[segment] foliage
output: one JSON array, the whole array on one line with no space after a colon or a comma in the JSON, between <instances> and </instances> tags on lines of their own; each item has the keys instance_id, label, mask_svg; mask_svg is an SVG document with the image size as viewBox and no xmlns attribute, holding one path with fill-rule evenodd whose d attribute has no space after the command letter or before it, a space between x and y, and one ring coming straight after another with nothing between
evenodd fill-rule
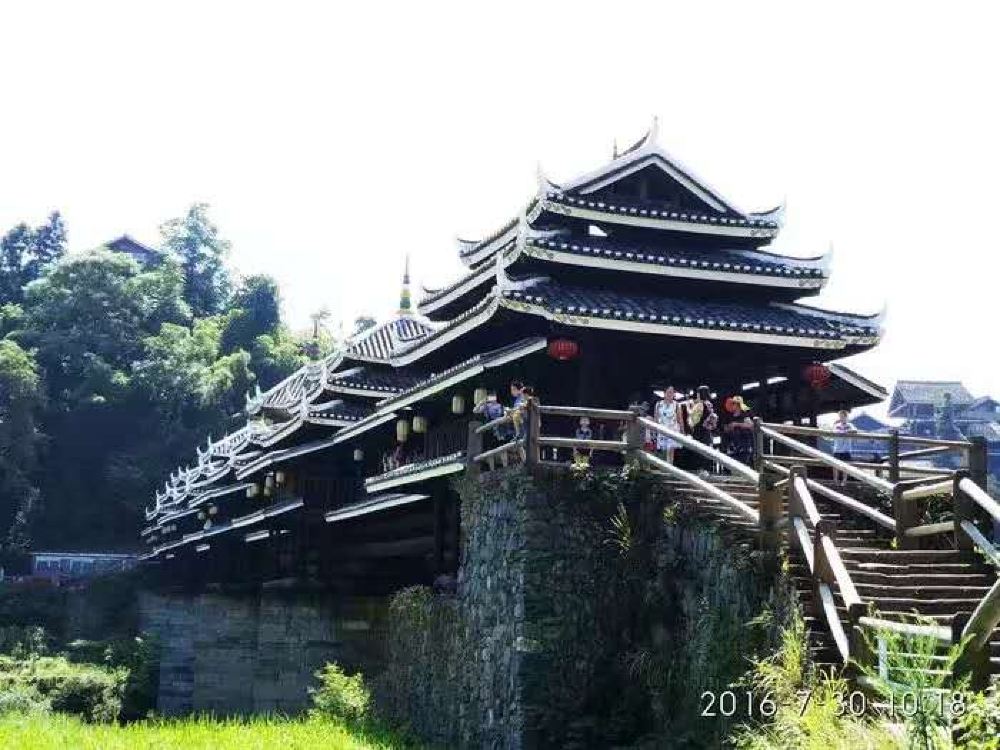
<instances>
[{"instance_id":1,"label":"foliage","mask_svg":"<svg viewBox=\"0 0 1000 750\"><path fill-rule=\"evenodd\" d=\"M57 213L39 228L17 225L2 239L0 250L0 564L10 572L25 572L28 545L133 548L143 509L156 487L178 463L191 461L195 446L211 434L220 436L236 425L245 403L243 396L257 385L270 387L306 362L305 345L290 334L280 319L280 294L275 282L267 276L246 276L230 298L230 272L224 265L229 246L201 203L163 225L163 261L146 265L108 247L64 256L65 229ZM328 340L309 343L318 352L330 349Z\"/></svg>"},{"instance_id":2,"label":"foliage","mask_svg":"<svg viewBox=\"0 0 1000 750\"><path fill-rule=\"evenodd\" d=\"M264 716L247 719L218 719L202 716L176 720L149 720L122 725L85 723L74 717L36 713L27 714L10 713L0 717L0 747L28 750L52 750L64 748L103 750L276 750L312 750L317 747L332 750L385 750L414 746L405 738L382 727L354 727L330 720L316 718L298 719Z\"/></svg>"},{"instance_id":3,"label":"foliage","mask_svg":"<svg viewBox=\"0 0 1000 750\"><path fill-rule=\"evenodd\" d=\"M360 672L349 676L337 663L328 663L314 674L320 683L319 687L310 689L310 693L314 704L313 713L320 717L354 723L361 723L370 719L372 696Z\"/></svg>"},{"instance_id":4,"label":"foliage","mask_svg":"<svg viewBox=\"0 0 1000 750\"><path fill-rule=\"evenodd\" d=\"M737 728L730 738L730 743L740 750L784 750L789 747L805 750L877 750L902 747L895 736L885 728L861 719L856 719L841 710L843 696L851 692L843 681L809 674L806 668L806 633L801 617L796 617L782 633L779 648L772 654L756 661L752 670L742 681L742 686L753 695L770 697L775 709L774 717L749 720Z\"/></svg>"},{"instance_id":5,"label":"foliage","mask_svg":"<svg viewBox=\"0 0 1000 750\"><path fill-rule=\"evenodd\" d=\"M125 669L107 669L87 664L73 664L63 657L40 657L18 660L12 657L0 656L0 695L12 692L21 697L35 693L50 704L53 711L75 714L88 721L105 722L116 720L121 712L122 700L127 674Z\"/></svg>"},{"instance_id":6,"label":"foliage","mask_svg":"<svg viewBox=\"0 0 1000 750\"><path fill-rule=\"evenodd\" d=\"M135 637L110 639L102 641L75 641L68 644L66 657L74 663L101 665L112 671L124 671L126 675L122 697L121 719L132 720L148 716L155 708L159 676L159 643L153 638L144 635Z\"/></svg>"},{"instance_id":7,"label":"foliage","mask_svg":"<svg viewBox=\"0 0 1000 750\"><path fill-rule=\"evenodd\" d=\"M197 203L192 205L184 216L165 222L161 227L164 248L179 261L183 275L183 296L196 316L206 316L221 312L228 299L231 279L224 263L230 247L228 241L222 238L216 225L208 218L208 204Z\"/></svg>"},{"instance_id":8,"label":"foliage","mask_svg":"<svg viewBox=\"0 0 1000 750\"><path fill-rule=\"evenodd\" d=\"M223 352L228 353L241 349L249 351L259 336L274 334L281 326L280 307L280 292L277 284L271 277L264 275L254 275L244 278L233 296L222 337L221 345Z\"/></svg>"},{"instance_id":9,"label":"foliage","mask_svg":"<svg viewBox=\"0 0 1000 750\"><path fill-rule=\"evenodd\" d=\"M23 554L29 543L28 528L32 512L37 502L39 492L34 480L41 440L36 424L43 401L41 386L36 363L32 355L11 340L0 340L0 535L0 566L9 565L13 555Z\"/></svg>"},{"instance_id":10,"label":"foliage","mask_svg":"<svg viewBox=\"0 0 1000 750\"><path fill-rule=\"evenodd\" d=\"M40 277L44 269L60 258L65 253L66 233L60 213L54 212L48 218L46 223L34 229L23 223L16 226L0 239L0 305L21 302L25 285Z\"/></svg>"},{"instance_id":11,"label":"foliage","mask_svg":"<svg viewBox=\"0 0 1000 750\"><path fill-rule=\"evenodd\" d=\"M912 715L906 716L906 727L909 747L924 750L933 750L950 746L949 731L952 717L941 702L932 699L940 693L966 689L967 683L954 684L952 676L965 644L956 644L948 648L946 654L941 653L940 643L933 635L912 635L883 630L876 634L866 631L864 635L869 653L879 653L880 645L886 656L885 673L880 672L877 666L862 664L858 665L862 673L867 676L876 695L895 706L904 706L909 698L913 708ZM915 625L936 625L932 618L914 616L909 620Z\"/></svg>"},{"instance_id":12,"label":"foliage","mask_svg":"<svg viewBox=\"0 0 1000 750\"><path fill-rule=\"evenodd\" d=\"M978 694L970 695L965 704L965 715L959 720L957 730L959 745L967 750L1000 750L1000 694L995 691L990 695Z\"/></svg>"}]
</instances>

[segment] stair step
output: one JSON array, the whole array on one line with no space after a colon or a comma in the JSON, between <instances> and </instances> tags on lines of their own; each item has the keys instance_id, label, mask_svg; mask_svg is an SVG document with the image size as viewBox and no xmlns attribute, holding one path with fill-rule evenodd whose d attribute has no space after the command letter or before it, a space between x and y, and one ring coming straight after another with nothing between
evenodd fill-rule
<instances>
[{"instance_id":1,"label":"stair step","mask_svg":"<svg viewBox=\"0 0 1000 750\"><path fill-rule=\"evenodd\" d=\"M910 586L916 587L953 585L958 586L991 587L997 579L996 575L985 573L901 573L890 574L863 569L851 571L851 578L859 588L861 584Z\"/></svg>"},{"instance_id":2,"label":"stair step","mask_svg":"<svg viewBox=\"0 0 1000 750\"><path fill-rule=\"evenodd\" d=\"M973 554L955 550L877 550L845 547L840 549L841 555L846 558L867 562L882 562L916 564L943 563L976 562L978 558Z\"/></svg>"},{"instance_id":3,"label":"stair step","mask_svg":"<svg viewBox=\"0 0 1000 750\"><path fill-rule=\"evenodd\" d=\"M946 600L975 598L980 601L990 590L990 586L927 585L923 586L881 585L854 581L856 588L863 599L899 596L921 599L937 599Z\"/></svg>"}]
</instances>

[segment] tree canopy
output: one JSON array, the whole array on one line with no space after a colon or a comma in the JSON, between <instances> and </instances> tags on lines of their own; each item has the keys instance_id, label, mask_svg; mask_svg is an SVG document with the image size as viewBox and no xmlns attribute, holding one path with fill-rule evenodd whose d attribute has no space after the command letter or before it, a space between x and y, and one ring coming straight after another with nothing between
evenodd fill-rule
<instances>
[{"instance_id":1,"label":"tree canopy","mask_svg":"<svg viewBox=\"0 0 1000 750\"><path fill-rule=\"evenodd\" d=\"M3 236L0 263L0 550L9 558L33 543L68 548L135 548L143 510L155 489L178 463L188 461L209 432L218 436L238 425L246 393L256 385L266 389L295 370L320 346L312 336L295 337L282 322L279 286L268 276L238 277L225 265L229 244L209 218L207 205L195 204L185 215L162 224L164 262L144 266L125 254L103 248L65 255L65 228L58 213L37 229L21 223Z\"/></svg>"}]
</instances>

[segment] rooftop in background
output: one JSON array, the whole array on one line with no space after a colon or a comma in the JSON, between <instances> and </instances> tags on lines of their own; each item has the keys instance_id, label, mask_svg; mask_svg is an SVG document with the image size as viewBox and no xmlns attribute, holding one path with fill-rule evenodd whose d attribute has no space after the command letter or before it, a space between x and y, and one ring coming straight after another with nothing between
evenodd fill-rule
<instances>
[{"instance_id":1,"label":"rooftop in background","mask_svg":"<svg viewBox=\"0 0 1000 750\"><path fill-rule=\"evenodd\" d=\"M953 406L964 406L972 403L974 398L961 381L916 381L902 380L897 382L889 406L889 414L894 415L900 409L908 405L938 406L943 404L949 396Z\"/></svg>"},{"instance_id":2,"label":"rooftop in background","mask_svg":"<svg viewBox=\"0 0 1000 750\"><path fill-rule=\"evenodd\" d=\"M106 243L106 247L113 252L128 255L144 266L157 264L163 257L163 253L159 250L150 247L133 239L129 235L125 234Z\"/></svg>"}]
</instances>

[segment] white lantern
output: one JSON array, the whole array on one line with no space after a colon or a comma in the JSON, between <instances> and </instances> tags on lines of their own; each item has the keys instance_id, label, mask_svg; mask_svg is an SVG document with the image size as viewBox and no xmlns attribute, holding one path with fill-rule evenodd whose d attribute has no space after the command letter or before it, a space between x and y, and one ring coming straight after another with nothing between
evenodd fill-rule
<instances>
[{"instance_id":1,"label":"white lantern","mask_svg":"<svg viewBox=\"0 0 1000 750\"><path fill-rule=\"evenodd\" d=\"M203 526L203 529L206 530L210 529L212 526L212 521L210 520L206 520Z\"/></svg>"},{"instance_id":2,"label":"white lantern","mask_svg":"<svg viewBox=\"0 0 1000 750\"><path fill-rule=\"evenodd\" d=\"M455 394L452 399L451 404L451 410L453 414L459 415L464 413L465 407L465 400L463 395L459 394Z\"/></svg>"},{"instance_id":3,"label":"white lantern","mask_svg":"<svg viewBox=\"0 0 1000 750\"><path fill-rule=\"evenodd\" d=\"M275 474L275 480L277 485L284 485L286 480L286 476L284 471L277 471Z\"/></svg>"},{"instance_id":4,"label":"white lantern","mask_svg":"<svg viewBox=\"0 0 1000 750\"><path fill-rule=\"evenodd\" d=\"M208 509L208 515L213 516L217 514L218 510L217 506L213 505L211 505Z\"/></svg>"},{"instance_id":5,"label":"white lantern","mask_svg":"<svg viewBox=\"0 0 1000 750\"><path fill-rule=\"evenodd\" d=\"M396 433L397 441L401 443L406 441L408 439L410 426L408 420L404 419L399 419L396 424Z\"/></svg>"},{"instance_id":6,"label":"white lantern","mask_svg":"<svg viewBox=\"0 0 1000 750\"><path fill-rule=\"evenodd\" d=\"M487 389L483 388L477 388L474 392L473 400L475 406L481 404L487 400L488 394Z\"/></svg>"},{"instance_id":7,"label":"white lantern","mask_svg":"<svg viewBox=\"0 0 1000 750\"><path fill-rule=\"evenodd\" d=\"M353 459L355 462L359 462L363 461L364 457L363 450L359 448L355 448L353 452Z\"/></svg>"},{"instance_id":8,"label":"white lantern","mask_svg":"<svg viewBox=\"0 0 1000 750\"><path fill-rule=\"evenodd\" d=\"M246 497L251 499L256 497L259 492L259 487L256 483L247 487L246 492Z\"/></svg>"},{"instance_id":9,"label":"white lantern","mask_svg":"<svg viewBox=\"0 0 1000 750\"><path fill-rule=\"evenodd\" d=\"M199 521L203 521L207 518L207 514L203 511L200 511L197 513L197 517Z\"/></svg>"},{"instance_id":10,"label":"white lantern","mask_svg":"<svg viewBox=\"0 0 1000 750\"><path fill-rule=\"evenodd\" d=\"M412 427L414 433L419 434L426 433L427 429L427 421L426 417L420 416L414 416L412 422L413 422Z\"/></svg>"}]
</instances>

